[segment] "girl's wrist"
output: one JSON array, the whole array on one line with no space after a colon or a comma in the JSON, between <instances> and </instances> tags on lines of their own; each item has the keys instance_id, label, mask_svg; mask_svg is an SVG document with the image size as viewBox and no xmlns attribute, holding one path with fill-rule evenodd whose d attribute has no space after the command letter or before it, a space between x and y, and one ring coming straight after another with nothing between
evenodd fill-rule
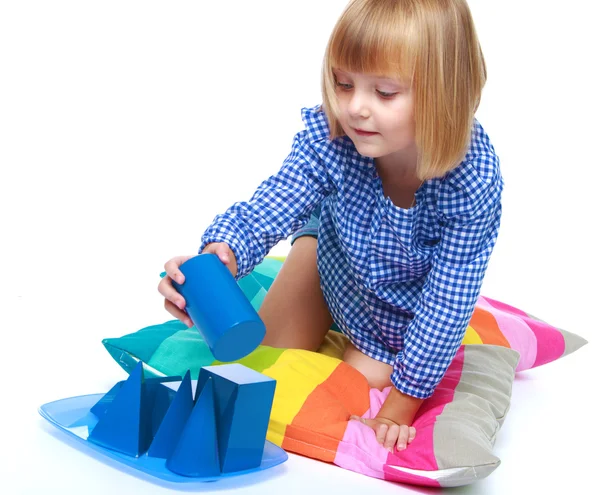
<instances>
[{"instance_id":1,"label":"girl's wrist","mask_svg":"<svg viewBox=\"0 0 600 495\"><path fill-rule=\"evenodd\" d=\"M415 416L424 399L419 399L405 394L392 386L390 392L376 418L389 420L399 425L412 425Z\"/></svg>"}]
</instances>

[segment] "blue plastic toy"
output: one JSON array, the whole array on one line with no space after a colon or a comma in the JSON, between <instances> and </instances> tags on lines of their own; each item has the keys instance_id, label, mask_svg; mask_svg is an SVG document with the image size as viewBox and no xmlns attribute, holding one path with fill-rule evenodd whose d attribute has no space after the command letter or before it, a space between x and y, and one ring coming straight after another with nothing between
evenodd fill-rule
<instances>
[{"instance_id":1,"label":"blue plastic toy","mask_svg":"<svg viewBox=\"0 0 600 495\"><path fill-rule=\"evenodd\" d=\"M187 371L177 393L172 393L168 408L164 415L148 450L148 456L162 458L166 459L171 457L182 435L183 430L186 425L186 420L190 415L194 406L190 376L190 372ZM167 392L173 392L166 387L163 387Z\"/></svg>"},{"instance_id":2,"label":"blue plastic toy","mask_svg":"<svg viewBox=\"0 0 600 495\"><path fill-rule=\"evenodd\" d=\"M143 370L140 363L133 371L128 380L119 383L112 388L107 395L113 401L102 400L91 410L100 417L97 425L90 433L89 440L101 446L133 456L138 456L147 450L163 418L166 407L171 399L169 393L157 394L157 387L160 383L155 380L143 381Z\"/></svg>"},{"instance_id":3,"label":"blue plastic toy","mask_svg":"<svg viewBox=\"0 0 600 495\"><path fill-rule=\"evenodd\" d=\"M214 357L219 361L228 362L239 360L255 350L262 341L266 332L264 324L227 268L216 255L207 253L196 256L183 263L179 268L186 278L183 284L172 282L176 289L186 300L186 311L208 345Z\"/></svg>"},{"instance_id":4,"label":"blue plastic toy","mask_svg":"<svg viewBox=\"0 0 600 495\"><path fill-rule=\"evenodd\" d=\"M40 414L56 426L80 440L93 449L139 470L168 481L208 481L269 468L286 461L287 453L265 439L276 381L239 364L212 366L201 369L194 399L189 370L176 391L164 384L178 380L182 377L143 378L143 366L140 361L126 381L119 382L107 393L61 400L41 406Z\"/></svg>"},{"instance_id":5,"label":"blue plastic toy","mask_svg":"<svg viewBox=\"0 0 600 495\"><path fill-rule=\"evenodd\" d=\"M275 389L275 380L239 364L207 366L200 370L197 390L204 390L211 382L215 384L215 408L216 412L220 466L222 472L233 472L257 467L261 461Z\"/></svg>"},{"instance_id":6,"label":"blue plastic toy","mask_svg":"<svg viewBox=\"0 0 600 495\"><path fill-rule=\"evenodd\" d=\"M172 471L185 476L220 476L219 455L217 440L217 424L215 415L214 390L212 380L208 380L202 388L178 441L175 450L167 460L166 467Z\"/></svg>"}]
</instances>

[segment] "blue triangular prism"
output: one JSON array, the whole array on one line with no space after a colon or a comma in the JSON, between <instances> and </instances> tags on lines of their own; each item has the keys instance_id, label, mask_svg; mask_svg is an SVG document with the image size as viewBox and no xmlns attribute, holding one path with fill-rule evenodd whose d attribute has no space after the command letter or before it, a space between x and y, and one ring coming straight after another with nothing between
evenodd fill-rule
<instances>
[{"instance_id":1,"label":"blue triangular prism","mask_svg":"<svg viewBox=\"0 0 600 495\"><path fill-rule=\"evenodd\" d=\"M120 381L113 386L110 391L105 394L105 395L89 410L99 418L101 418L112 403L123 385L124 381Z\"/></svg>"},{"instance_id":2,"label":"blue triangular prism","mask_svg":"<svg viewBox=\"0 0 600 495\"><path fill-rule=\"evenodd\" d=\"M166 466L169 470L181 475L194 477L203 476L220 476L220 471L214 404L213 380L209 379L205 383L187 422L186 423L178 443L171 457L167 459Z\"/></svg>"},{"instance_id":3,"label":"blue triangular prism","mask_svg":"<svg viewBox=\"0 0 600 495\"><path fill-rule=\"evenodd\" d=\"M119 381L89 410L99 418L103 415L111 404L125 382L126 381ZM176 381L180 381L182 377L176 376L171 376L169 377L152 377L148 378L144 377L143 382L143 387L151 389L153 394L155 389L162 389L154 386L162 383ZM174 396L174 391L170 389L173 393L172 396ZM154 400L153 398L150 403Z\"/></svg>"},{"instance_id":4,"label":"blue triangular prism","mask_svg":"<svg viewBox=\"0 0 600 495\"><path fill-rule=\"evenodd\" d=\"M143 383L142 388L144 395L144 402L147 406L147 410L142 410L142 415L147 415L150 427L150 438L153 439L156 434L171 403L175 396L175 391L163 385L161 380L147 380ZM164 381L171 381L169 378Z\"/></svg>"},{"instance_id":5,"label":"blue triangular prism","mask_svg":"<svg viewBox=\"0 0 600 495\"><path fill-rule=\"evenodd\" d=\"M120 389L112 402L100 419L88 438L88 440L104 447L137 457L145 451L151 440L150 422L147 414L141 414L147 408L142 391L143 373L141 360Z\"/></svg>"},{"instance_id":6,"label":"blue triangular prism","mask_svg":"<svg viewBox=\"0 0 600 495\"><path fill-rule=\"evenodd\" d=\"M164 415L148 451L148 455L152 457L167 458L171 456L179 440L181 434L194 406L191 385L190 372L188 371L185 376L167 410Z\"/></svg>"}]
</instances>

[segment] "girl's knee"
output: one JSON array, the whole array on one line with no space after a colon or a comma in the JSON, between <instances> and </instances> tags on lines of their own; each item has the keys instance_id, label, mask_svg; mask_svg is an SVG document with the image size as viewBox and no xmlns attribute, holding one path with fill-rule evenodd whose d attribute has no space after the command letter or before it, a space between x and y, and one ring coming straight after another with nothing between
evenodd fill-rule
<instances>
[{"instance_id":1,"label":"girl's knee","mask_svg":"<svg viewBox=\"0 0 600 495\"><path fill-rule=\"evenodd\" d=\"M332 319L321 290L316 261L316 239L307 236L298 238L265 297L259 313L267 328L267 333L262 344L280 348L297 348L317 351L332 323Z\"/></svg>"},{"instance_id":2,"label":"girl's knee","mask_svg":"<svg viewBox=\"0 0 600 495\"><path fill-rule=\"evenodd\" d=\"M371 388L375 388L381 390L391 385L391 374L393 369L391 365L376 360L364 354L349 342L344 353L343 360L356 369L366 378L368 383Z\"/></svg>"}]
</instances>

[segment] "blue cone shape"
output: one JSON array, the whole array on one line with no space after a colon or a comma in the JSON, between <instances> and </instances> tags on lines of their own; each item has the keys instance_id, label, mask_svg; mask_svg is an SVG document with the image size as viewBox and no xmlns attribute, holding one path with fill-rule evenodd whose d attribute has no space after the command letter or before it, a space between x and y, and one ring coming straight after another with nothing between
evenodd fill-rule
<instances>
[{"instance_id":1,"label":"blue cone shape","mask_svg":"<svg viewBox=\"0 0 600 495\"><path fill-rule=\"evenodd\" d=\"M194 406L191 384L190 373L188 370L166 413L163 417L157 432L148 450L148 455L152 457L165 458L169 458L173 452L179 440L181 434Z\"/></svg>"},{"instance_id":2,"label":"blue cone shape","mask_svg":"<svg viewBox=\"0 0 600 495\"><path fill-rule=\"evenodd\" d=\"M219 457L217 443L213 381L208 379L204 385L173 453L166 463L166 467L175 473L185 476L216 476L220 475Z\"/></svg>"}]
</instances>

